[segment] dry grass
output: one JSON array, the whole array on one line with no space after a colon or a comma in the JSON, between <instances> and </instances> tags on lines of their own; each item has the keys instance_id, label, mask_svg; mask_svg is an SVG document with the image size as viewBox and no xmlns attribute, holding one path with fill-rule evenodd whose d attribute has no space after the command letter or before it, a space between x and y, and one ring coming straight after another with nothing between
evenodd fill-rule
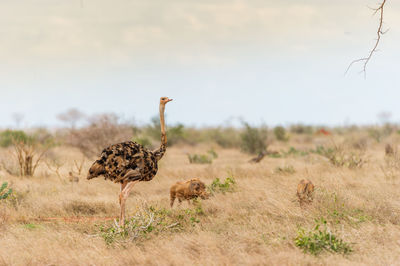
<instances>
[{"instance_id":1,"label":"dry grass","mask_svg":"<svg viewBox=\"0 0 400 266\"><path fill-rule=\"evenodd\" d=\"M107 245L99 233L101 226L110 226L113 221L87 220L68 222L63 220L43 221L47 217L113 217L119 214L118 196L119 186L99 178L91 181L81 178L81 182L72 185L68 181L68 173L73 166L74 160L80 160L81 154L76 150L64 147L53 149L53 153L66 164L60 169L61 179L53 173L48 173L46 167L38 168L36 177L15 177L0 169L0 182L8 181L16 193L5 202L0 203L0 264L11 265L249 265L333 265L349 265L358 264L381 265L398 264L400 260L400 178L386 178L382 170L384 166L384 143L371 143L366 148L367 163L360 168L351 169L332 165L327 158L314 153L303 156L290 155L284 158L266 158L258 164L248 164L249 157L236 150L216 149L219 156L212 164L203 165L189 164L185 153L205 153L210 147L200 146L169 149L160 163L160 171L153 181L136 185L127 203L127 214L131 217L142 204L169 211L169 187L178 181L196 177L209 184L217 177L224 179L233 174L237 188L231 193L220 193L201 203L204 214L196 216L197 222L182 224L178 230L152 231L145 237L118 245ZM293 244L299 227L309 229L313 227L316 218L324 217L337 236L350 243L354 251L348 255L326 253L316 256L305 254ZM301 210L296 199L296 186L301 179L310 179L316 186L313 205ZM291 146L301 149L314 149L316 145L330 142L323 138L315 139L300 143L294 136L291 142L272 145L273 150L287 149ZM197 207L185 203L170 212L171 219ZM283 165L290 165L297 170L289 175L273 171ZM91 161L87 161L83 169L88 169Z\"/></svg>"}]
</instances>

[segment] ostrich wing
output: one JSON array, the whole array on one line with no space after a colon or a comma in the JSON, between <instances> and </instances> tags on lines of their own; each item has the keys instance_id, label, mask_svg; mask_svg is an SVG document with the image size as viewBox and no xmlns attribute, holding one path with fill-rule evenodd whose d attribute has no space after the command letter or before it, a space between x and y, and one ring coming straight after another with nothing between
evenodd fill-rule
<instances>
[{"instance_id":1,"label":"ostrich wing","mask_svg":"<svg viewBox=\"0 0 400 266\"><path fill-rule=\"evenodd\" d=\"M134 181L141 180L142 176L139 170L137 169L133 170L129 170L124 176L121 176L115 179L114 181L115 183L120 182L129 182Z\"/></svg>"}]
</instances>

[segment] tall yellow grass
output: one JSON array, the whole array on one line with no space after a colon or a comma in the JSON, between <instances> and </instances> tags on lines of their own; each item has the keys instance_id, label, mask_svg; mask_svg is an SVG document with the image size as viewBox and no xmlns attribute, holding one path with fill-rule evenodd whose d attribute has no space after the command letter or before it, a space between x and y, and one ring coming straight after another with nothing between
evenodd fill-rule
<instances>
[{"instance_id":1,"label":"tall yellow grass","mask_svg":"<svg viewBox=\"0 0 400 266\"><path fill-rule=\"evenodd\" d=\"M61 170L61 179L42 165L35 177L27 178L8 175L5 171L0 171L0 181L8 181L16 193L14 197L0 204L0 264L9 265L310 265L391 265L400 264L400 178L386 178L382 170L384 166L384 144L369 142L365 156L369 161L359 169L338 168L330 164L329 160L316 154L283 158L266 158L258 164L247 163L250 157L236 150L215 149L219 156L211 165L190 165L185 152L204 153L210 148L206 146L170 148L160 163L159 172L151 182L143 182L136 185L127 202L127 216L143 203L169 209L169 187L177 181L197 177L209 185L216 177L223 178L232 173L237 183L236 192L217 195L202 203L205 214L197 224L182 231L150 234L147 239L121 245L108 246L99 234L99 226L112 222L104 220L81 220L77 222L68 222L61 220L45 221L45 217L113 217L119 214L118 195L120 186L100 178L88 181L83 177L78 184L68 183L68 173L72 168L74 159L80 159L82 155L76 150L65 147L54 148L54 154L66 163ZM299 227L313 228L315 219L324 217L335 234L351 244L354 251L348 256L324 253L317 257L303 253L293 242ZM313 205L304 209L300 208L296 198L296 186L301 179L310 179L316 187ZM315 148L316 144L330 144L330 139L320 138L305 143L294 137L289 143L271 145L272 150L286 149L290 146L305 149ZM295 173L281 173L274 171L277 167L291 165L295 169ZM178 209L194 208L184 203ZM7 150L0 150L1 155L6 158ZM87 160L85 170L91 165Z\"/></svg>"}]
</instances>

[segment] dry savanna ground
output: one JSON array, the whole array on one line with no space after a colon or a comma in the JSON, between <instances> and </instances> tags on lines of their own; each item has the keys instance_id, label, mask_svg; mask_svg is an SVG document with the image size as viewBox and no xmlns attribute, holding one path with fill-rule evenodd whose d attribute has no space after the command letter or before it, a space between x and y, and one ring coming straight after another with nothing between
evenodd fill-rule
<instances>
[{"instance_id":1,"label":"dry savanna ground","mask_svg":"<svg viewBox=\"0 0 400 266\"><path fill-rule=\"evenodd\" d=\"M34 177L21 177L11 175L2 169L0 173L0 182L8 181L14 191L11 197L0 202L0 264L9 265L248 265L400 265L400 177L396 157L390 163L385 156L384 142L378 143L370 139L359 145L361 136L314 137L306 139L299 137L291 137L290 142L275 142L268 149L287 152L279 158L266 157L258 164L249 163L250 156L237 150L213 147L219 156L210 164L190 164L185 152L204 154L212 146L175 146L170 148L160 162L158 175L150 182L143 182L136 185L127 202L127 216L132 218L131 231L118 233L113 226L113 221L101 218L116 217L119 213L118 196L120 186L100 178L88 181L84 178L91 161L86 159L79 183L69 183L67 174L73 167L73 161L82 159L80 151L67 147L52 148L51 154L63 162L58 175L41 164ZM185 202L171 210L169 206L169 187L177 181L197 177L209 185L218 177L222 182L228 177L234 178L235 182L225 193L216 192L208 199L190 205ZM304 231L312 230L321 218L326 221L327 230L350 245L353 252L345 254L325 251L317 255L306 253L296 245L294 240L303 227ZM335 165L327 158L316 152L299 152L314 149L319 145L332 146L332 142L341 144L344 153L352 151L357 153L364 149L362 166ZM296 199L297 183L304 178L310 179L316 186L313 204L302 209ZM7 149L1 149L2 160L12 160ZM400 139L396 135L387 140L395 146L400 143Z\"/></svg>"}]
</instances>

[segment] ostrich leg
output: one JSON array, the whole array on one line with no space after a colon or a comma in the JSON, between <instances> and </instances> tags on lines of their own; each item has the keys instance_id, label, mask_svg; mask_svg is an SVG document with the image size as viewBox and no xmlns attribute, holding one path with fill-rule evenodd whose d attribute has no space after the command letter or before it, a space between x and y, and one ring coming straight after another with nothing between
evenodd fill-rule
<instances>
[{"instance_id":1,"label":"ostrich leg","mask_svg":"<svg viewBox=\"0 0 400 266\"><path fill-rule=\"evenodd\" d=\"M125 188L127 184L127 182L122 182L120 188L119 200L120 208L120 215L119 224L120 226L124 225L124 220L122 223L122 219L123 209L125 207L125 203L123 199L123 191Z\"/></svg>"},{"instance_id":2,"label":"ostrich leg","mask_svg":"<svg viewBox=\"0 0 400 266\"><path fill-rule=\"evenodd\" d=\"M133 182L125 183L125 182L121 184L120 203L120 220L119 224L120 226L124 226L125 222L125 204L127 197L128 199L129 194L133 187L138 181L131 181Z\"/></svg>"}]
</instances>

